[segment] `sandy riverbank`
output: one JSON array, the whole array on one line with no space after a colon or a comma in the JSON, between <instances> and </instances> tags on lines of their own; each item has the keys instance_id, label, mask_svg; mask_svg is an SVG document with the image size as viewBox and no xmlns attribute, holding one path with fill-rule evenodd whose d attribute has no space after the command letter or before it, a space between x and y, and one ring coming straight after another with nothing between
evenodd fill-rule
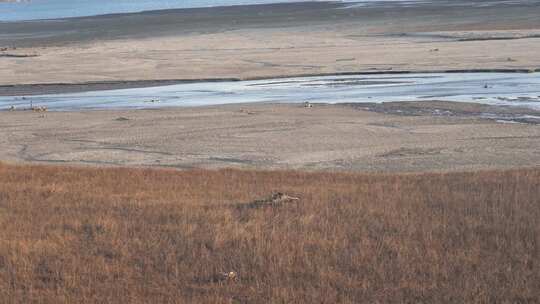
<instances>
[{"instance_id":1,"label":"sandy riverbank","mask_svg":"<svg viewBox=\"0 0 540 304\"><path fill-rule=\"evenodd\" d=\"M347 8L335 3L312 3L164 11L48 21L0 23L0 32L8 34L0 36L0 46L7 48L0 53L0 94L6 95L15 92L22 94L50 92L50 87L34 86L16 86L23 84L58 84L54 92L153 85L162 80L216 79L227 78L243 79L329 73L366 72L466 70L485 69L538 69L540 65L540 23L537 17L540 13L540 5L536 3L499 4L482 6L473 1L456 1L442 4L424 4L414 7L397 7L389 5L369 8Z\"/></svg>"},{"instance_id":2,"label":"sandy riverbank","mask_svg":"<svg viewBox=\"0 0 540 304\"><path fill-rule=\"evenodd\" d=\"M318 105L313 108L305 108L299 105L275 105L271 104L239 105L153 110L65 112L36 113L27 111L15 112L0 112L0 160L12 162L54 163L189 168L195 167L208 168L232 167L265 169L350 170L395 172L400 171L414 172L528 167L540 165L540 126L533 124L503 123L481 118L477 114L490 110L478 105L436 102L421 106L413 103L395 104L387 106L365 105Z\"/></svg>"}]
</instances>

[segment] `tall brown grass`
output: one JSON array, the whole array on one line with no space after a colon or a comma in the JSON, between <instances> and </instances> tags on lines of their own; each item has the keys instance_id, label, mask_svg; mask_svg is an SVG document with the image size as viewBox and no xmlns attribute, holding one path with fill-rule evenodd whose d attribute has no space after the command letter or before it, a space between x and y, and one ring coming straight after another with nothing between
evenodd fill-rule
<instances>
[{"instance_id":1,"label":"tall brown grass","mask_svg":"<svg viewBox=\"0 0 540 304\"><path fill-rule=\"evenodd\" d=\"M240 171L179 171L136 169L110 169L0 165L0 303L531 303L540 301L540 169L491 172L403 175ZM244 208L240 206L279 190L300 198L299 202L274 207ZM223 280L219 273L232 271L237 274L237 279Z\"/></svg>"}]
</instances>

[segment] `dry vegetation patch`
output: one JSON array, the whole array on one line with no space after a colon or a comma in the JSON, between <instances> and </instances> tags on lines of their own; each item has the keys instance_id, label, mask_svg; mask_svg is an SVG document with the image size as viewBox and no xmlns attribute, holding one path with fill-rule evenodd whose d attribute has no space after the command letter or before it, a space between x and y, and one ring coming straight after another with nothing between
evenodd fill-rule
<instances>
[{"instance_id":1,"label":"dry vegetation patch","mask_svg":"<svg viewBox=\"0 0 540 304\"><path fill-rule=\"evenodd\" d=\"M406 303L495 303L540 302L539 231L540 173L539 169L466 173L386 175L367 174L242 171L234 170L206 171L202 170L184 171L137 169L110 169L43 166L20 166L0 164L0 297L2 303L378 303L399 302ZM250 205L280 191L298 199L287 203Z\"/></svg>"}]
</instances>

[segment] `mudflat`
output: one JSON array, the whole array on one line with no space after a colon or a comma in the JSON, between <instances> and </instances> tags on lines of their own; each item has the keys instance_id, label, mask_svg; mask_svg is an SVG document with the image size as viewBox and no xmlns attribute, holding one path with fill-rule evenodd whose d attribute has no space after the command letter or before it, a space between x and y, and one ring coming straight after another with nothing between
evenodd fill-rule
<instances>
[{"instance_id":1,"label":"mudflat","mask_svg":"<svg viewBox=\"0 0 540 304\"><path fill-rule=\"evenodd\" d=\"M387 3L368 7L354 6L333 2L298 3L174 10L28 22L0 22L0 94L33 94L142 86L202 79L248 79L287 76L372 72L470 70L535 70L540 68L540 18L540 3L536 1L519 1L510 3L497 1L437 1L418 4L412 7Z\"/></svg>"},{"instance_id":2,"label":"mudflat","mask_svg":"<svg viewBox=\"0 0 540 304\"><path fill-rule=\"evenodd\" d=\"M540 165L540 126L532 123L513 123L481 118L478 114L490 110L482 106L471 104L431 102L420 105L413 103L370 105L316 105L312 108L289 104L254 104L150 110L62 112L35 113L30 111L0 112L0 160L12 162L54 163L125 166L142 166L183 168L221 168L225 167L259 169L351 170L392 172L457 171L522 167L534 167Z\"/></svg>"}]
</instances>

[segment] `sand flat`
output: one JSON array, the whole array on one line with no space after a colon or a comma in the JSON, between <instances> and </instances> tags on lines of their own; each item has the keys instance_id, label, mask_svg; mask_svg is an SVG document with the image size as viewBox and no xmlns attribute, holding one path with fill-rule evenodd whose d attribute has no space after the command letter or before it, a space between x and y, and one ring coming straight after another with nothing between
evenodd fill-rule
<instances>
[{"instance_id":1,"label":"sand flat","mask_svg":"<svg viewBox=\"0 0 540 304\"><path fill-rule=\"evenodd\" d=\"M53 163L191 168L222 168L227 167L267 169L344 170L380 171L389 172L399 171L410 172L487 169L537 166L540 162L540 126L532 124L502 123L467 115L447 116L420 115L408 116L371 112L344 105L318 105L313 108L305 108L300 105L253 104L153 110L65 112L36 113L28 111L12 112L0 112L0 159L11 162Z\"/></svg>"},{"instance_id":2,"label":"sand flat","mask_svg":"<svg viewBox=\"0 0 540 304\"><path fill-rule=\"evenodd\" d=\"M508 41L504 40L453 42L432 41L434 38L384 37L354 37L354 31L337 32L322 30L242 30L224 33L190 36L179 38L167 37L138 40L119 40L73 46L53 47L37 50L16 50L20 53L40 54L36 57L0 59L0 78L4 85L32 83L71 83L105 81L234 78L244 79L277 77L281 76L351 72L433 71L479 69L535 69L540 67L540 59L537 55L540 50L540 39L533 38Z\"/></svg>"}]
</instances>

